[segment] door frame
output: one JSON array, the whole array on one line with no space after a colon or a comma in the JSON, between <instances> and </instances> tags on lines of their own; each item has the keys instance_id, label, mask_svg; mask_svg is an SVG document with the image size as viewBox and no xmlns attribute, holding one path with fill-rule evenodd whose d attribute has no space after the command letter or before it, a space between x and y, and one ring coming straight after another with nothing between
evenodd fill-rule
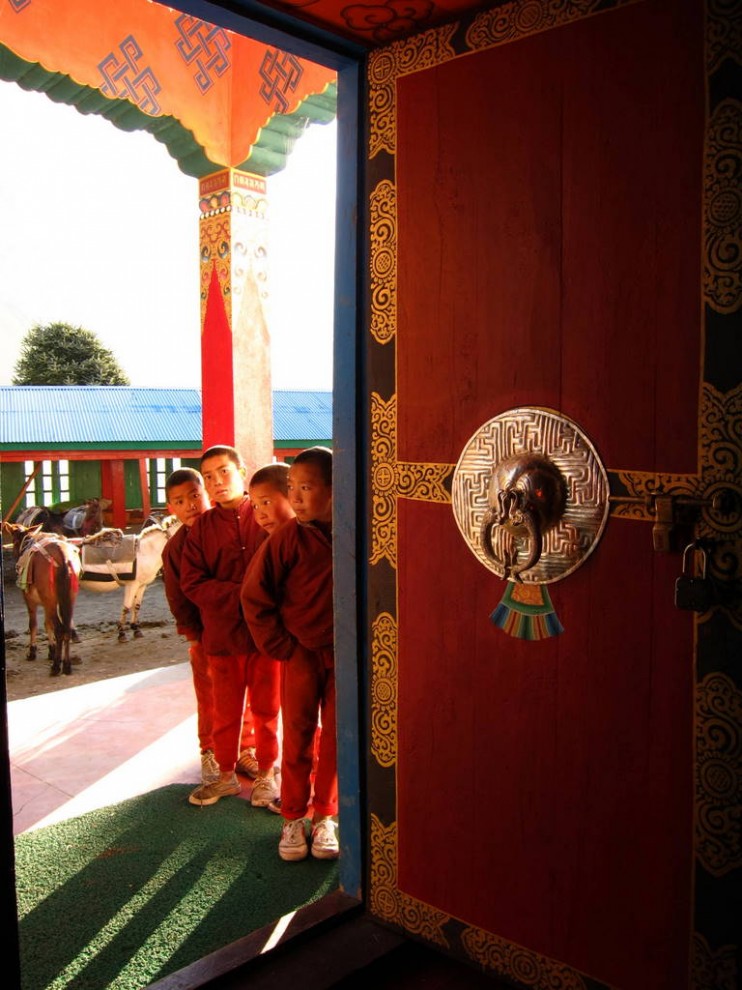
<instances>
[{"instance_id":1,"label":"door frame","mask_svg":"<svg viewBox=\"0 0 742 990\"><path fill-rule=\"evenodd\" d=\"M362 153L360 145L365 88L363 81L366 48L249 1L240 3L240 10L201 0L169 0L168 5L188 14L336 70L338 76L334 339L333 393L335 634L338 727L338 772L342 825L339 876L343 897L326 896L327 908L310 912L306 925L326 921L328 914L363 905L364 845L362 818L361 772L364 734L360 730L366 663L364 640L360 634L365 612L365 581L360 563L365 559L364 498L366 484L361 433L361 340L362 242L358 232ZM0 790L5 798L0 855L4 892L1 900L3 928L10 945L5 958L5 973L11 984L20 986L20 951L17 910L12 801L9 750L2 586L0 581ZM253 940L246 938L211 955L211 975L233 970L256 954Z\"/></svg>"}]
</instances>

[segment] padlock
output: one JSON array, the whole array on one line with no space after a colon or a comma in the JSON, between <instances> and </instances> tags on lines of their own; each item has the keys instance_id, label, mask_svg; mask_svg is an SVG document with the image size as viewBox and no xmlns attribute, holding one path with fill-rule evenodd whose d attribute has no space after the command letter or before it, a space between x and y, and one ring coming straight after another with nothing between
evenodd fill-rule
<instances>
[{"instance_id":1,"label":"padlock","mask_svg":"<svg viewBox=\"0 0 742 990\"><path fill-rule=\"evenodd\" d=\"M707 576L707 552L695 543L690 543L683 552L683 574L676 579L674 604L678 609L706 612L714 604L714 584ZM701 555L702 563L700 576L694 573L696 564L696 552Z\"/></svg>"}]
</instances>

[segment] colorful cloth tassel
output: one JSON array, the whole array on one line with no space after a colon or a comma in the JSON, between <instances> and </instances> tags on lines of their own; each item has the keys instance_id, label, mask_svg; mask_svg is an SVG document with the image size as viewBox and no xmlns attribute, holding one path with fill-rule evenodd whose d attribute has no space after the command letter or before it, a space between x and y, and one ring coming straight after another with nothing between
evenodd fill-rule
<instances>
[{"instance_id":1,"label":"colorful cloth tassel","mask_svg":"<svg viewBox=\"0 0 742 990\"><path fill-rule=\"evenodd\" d=\"M499 604L490 616L491 621L509 635L516 638L534 641L562 634L564 629L555 612L546 585L526 584L509 581Z\"/></svg>"}]
</instances>

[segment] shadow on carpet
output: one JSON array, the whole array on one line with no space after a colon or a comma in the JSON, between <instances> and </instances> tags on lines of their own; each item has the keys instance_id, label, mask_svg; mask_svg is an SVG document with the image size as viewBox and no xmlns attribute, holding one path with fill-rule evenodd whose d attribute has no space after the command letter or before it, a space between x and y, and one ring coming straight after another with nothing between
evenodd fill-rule
<instances>
[{"instance_id":1,"label":"shadow on carpet","mask_svg":"<svg viewBox=\"0 0 742 990\"><path fill-rule=\"evenodd\" d=\"M138 990L338 888L337 863L308 859L300 863L285 864L276 853L283 819L240 799L221 801L215 807L197 808L188 803L189 785L173 785L15 838L16 872L23 990L102 990Z\"/></svg>"}]
</instances>

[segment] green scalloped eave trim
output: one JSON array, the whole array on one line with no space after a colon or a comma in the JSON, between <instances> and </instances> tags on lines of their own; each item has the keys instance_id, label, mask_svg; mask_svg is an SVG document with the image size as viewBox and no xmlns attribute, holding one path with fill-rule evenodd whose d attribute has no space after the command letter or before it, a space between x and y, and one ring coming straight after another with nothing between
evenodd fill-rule
<instances>
[{"instance_id":1,"label":"green scalloped eave trim","mask_svg":"<svg viewBox=\"0 0 742 990\"><path fill-rule=\"evenodd\" d=\"M52 101L73 106L82 114L95 114L106 118L123 131L144 130L165 146L184 174L199 178L226 167L209 160L191 132L172 116L150 117L125 100L107 98L94 88L79 84L67 75L48 71L39 64L28 62L0 43L0 79L16 83L24 90L45 93ZM325 124L335 119L337 103L337 84L332 82L325 92L308 97L294 113L289 115L275 115L261 131L248 159L234 167L267 177L281 171L296 142L306 128L313 123Z\"/></svg>"}]
</instances>

